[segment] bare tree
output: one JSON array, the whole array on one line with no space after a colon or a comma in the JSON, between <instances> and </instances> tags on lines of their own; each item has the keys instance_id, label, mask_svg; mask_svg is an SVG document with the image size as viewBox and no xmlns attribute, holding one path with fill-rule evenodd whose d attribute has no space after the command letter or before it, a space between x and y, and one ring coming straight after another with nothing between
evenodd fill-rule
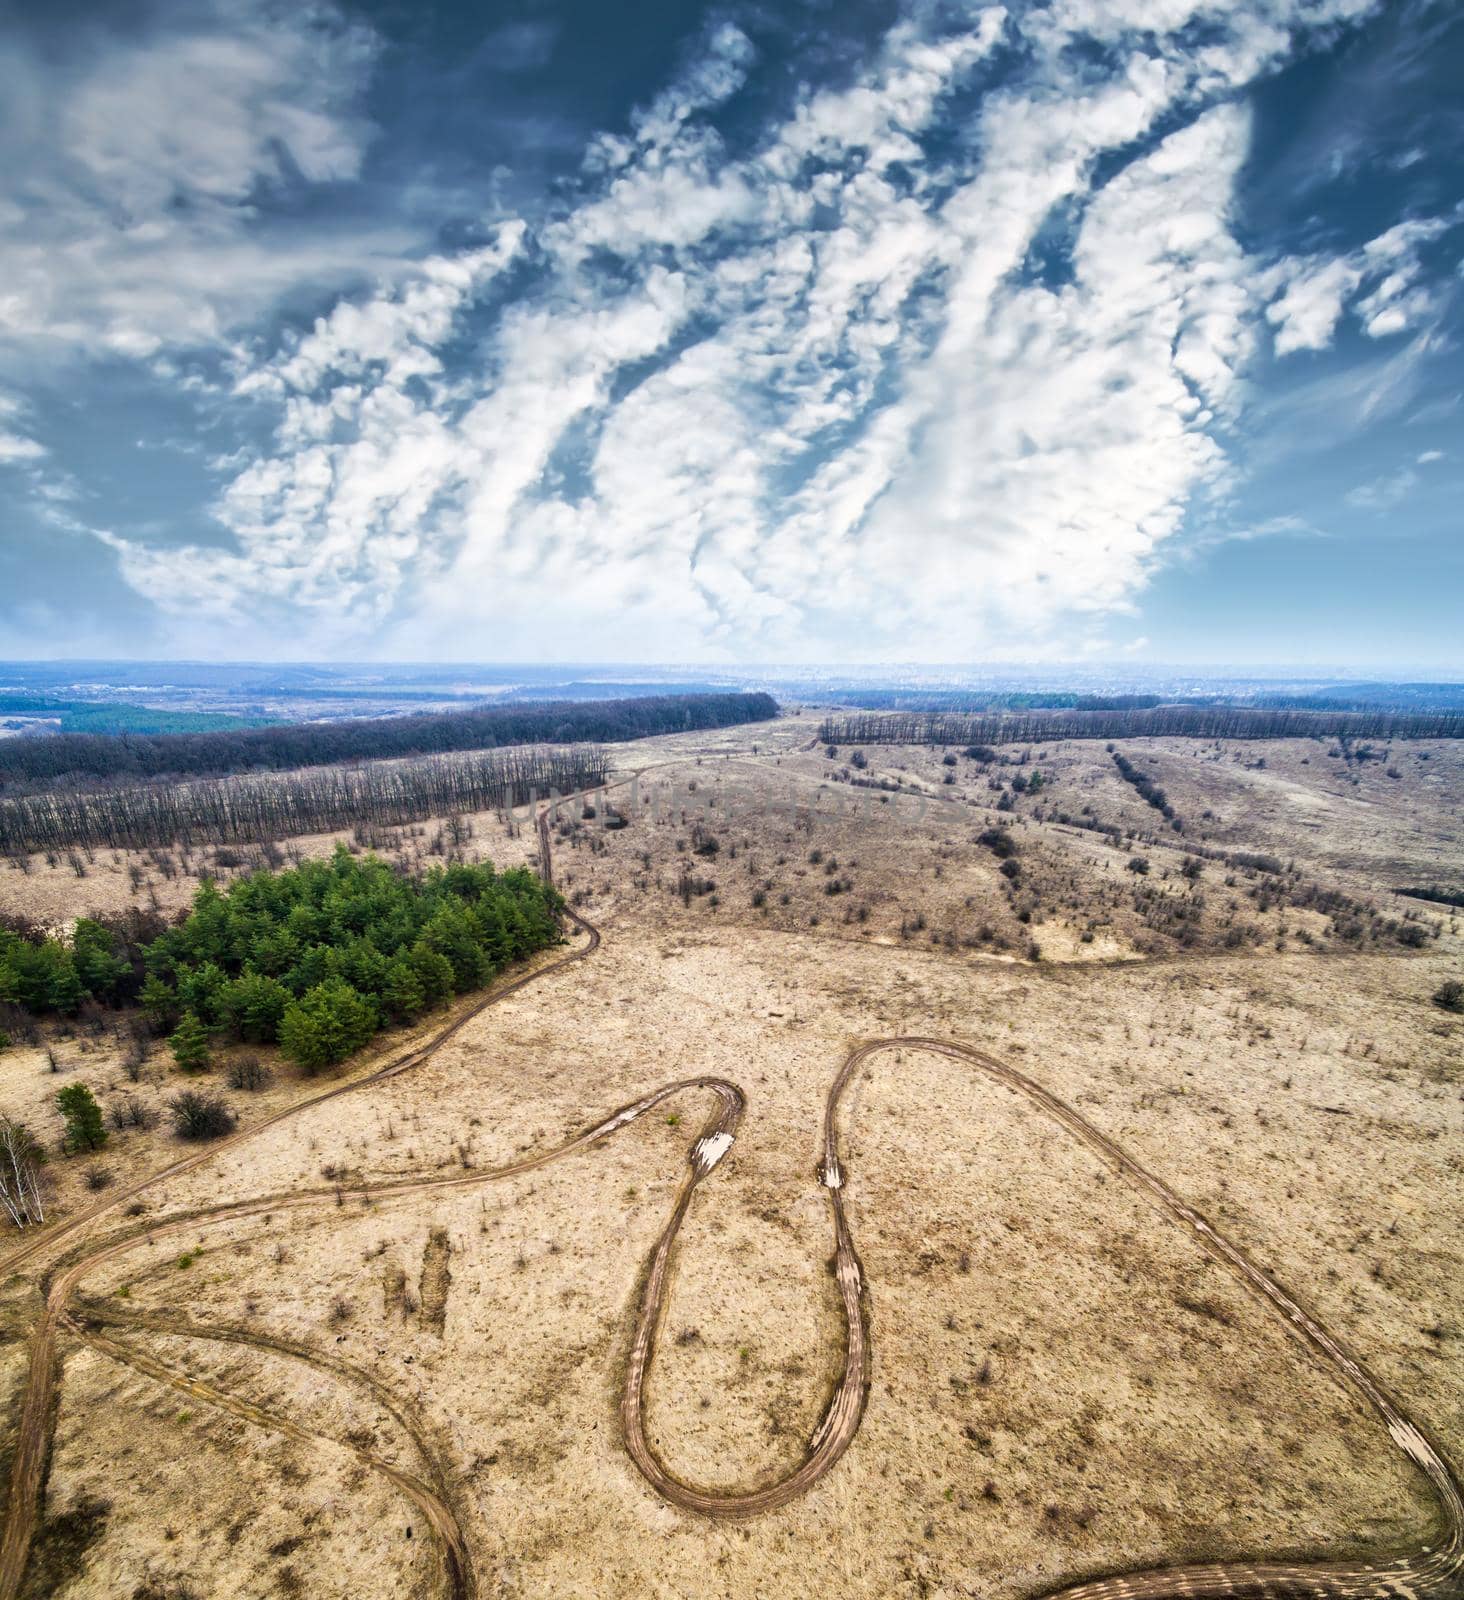
<instances>
[{"instance_id":1,"label":"bare tree","mask_svg":"<svg viewBox=\"0 0 1464 1600\"><path fill-rule=\"evenodd\" d=\"M0 1117L0 1203L18 1228L45 1221L39 1178L39 1168L45 1157L40 1145L25 1126L6 1117Z\"/></svg>"},{"instance_id":2,"label":"bare tree","mask_svg":"<svg viewBox=\"0 0 1464 1600\"><path fill-rule=\"evenodd\" d=\"M1464 715L1457 712L1434 714L1398 713L1381 710L1362 712L1326 712L1180 703L1155 707L1103 711L1083 709L953 714L911 712L886 714L854 712L824 719L818 736L825 745L910 744L955 745L1021 743L1034 744L1066 739L1111 739L1169 735L1208 738L1263 739L1320 738L1464 738Z\"/></svg>"}]
</instances>

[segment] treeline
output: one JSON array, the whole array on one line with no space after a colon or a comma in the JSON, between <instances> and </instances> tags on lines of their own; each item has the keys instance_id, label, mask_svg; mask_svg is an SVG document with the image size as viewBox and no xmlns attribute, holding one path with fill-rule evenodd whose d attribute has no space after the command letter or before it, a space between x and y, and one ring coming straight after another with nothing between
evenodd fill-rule
<instances>
[{"instance_id":1,"label":"treeline","mask_svg":"<svg viewBox=\"0 0 1464 1600\"><path fill-rule=\"evenodd\" d=\"M0 853L14 857L79 848L145 849L174 844L253 844L365 825L394 826L426 818L519 805L537 795L566 794L604 783L609 761L601 747L585 744L561 750L517 748L473 756L443 757L179 784L46 792L0 800Z\"/></svg>"},{"instance_id":2,"label":"treeline","mask_svg":"<svg viewBox=\"0 0 1464 1600\"><path fill-rule=\"evenodd\" d=\"M531 744L623 741L649 736L730 726L777 717L777 703L767 694L719 693L711 694L644 696L592 703L557 702L396 717L168 735L66 735L0 741L0 785L48 786L64 781L130 781L284 770L376 759L452 753Z\"/></svg>"},{"instance_id":3,"label":"treeline","mask_svg":"<svg viewBox=\"0 0 1464 1600\"><path fill-rule=\"evenodd\" d=\"M1115 712L1079 710L1027 714L958 716L937 714L847 715L826 718L820 728L820 740L831 745L884 743L950 745L1052 742L1067 739L1114 739L1169 735L1211 739L1358 738L1464 738L1464 713L1319 712L1232 707L1164 706Z\"/></svg>"},{"instance_id":4,"label":"treeline","mask_svg":"<svg viewBox=\"0 0 1464 1600\"><path fill-rule=\"evenodd\" d=\"M210 881L199 887L188 918L140 945L122 929L83 918L69 944L0 927L0 1000L33 1013L74 1013L88 1001L114 1005L135 998L156 1032L169 1033L177 1063L188 1071L205 1068L213 1041L223 1037L258 1044L276 1043L308 1073L345 1059L384 1026L406 1023L453 996L482 986L508 964L559 940L557 893L526 867L496 873L490 864L438 866L419 878L398 873L374 856L359 862L341 845L329 861L311 861L289 871L252 873L221 891Z\"/></svg>"},{"instance_id":5,"label":"treeline","mask_svg":"<svg viewBox=\"0 0 1464 1600\"><path fill-rule=\"evenodd\" d=\"M1378 683L1360 682L1320 689L1307 693L1261 692L1247 698L1252 705L1284 709L1390 709L1396 711L1444 711L1464 709L1464 683Z\"/></svg>"},{"instance_id":6,"label":"treeline","mask_svg":"<svg viewBox=\"0 0 1464 1600\"><path fill-rule=\"evenodd\" d=\"M1084 694L1073 691L998 691L893 689L866 689L831 692L817 697L825 702L860 709L886 711L938 712L950 714L1057 709L1118 710L1154 707L1163 703L1158 694Z\"/></svg>"}]
</instances>

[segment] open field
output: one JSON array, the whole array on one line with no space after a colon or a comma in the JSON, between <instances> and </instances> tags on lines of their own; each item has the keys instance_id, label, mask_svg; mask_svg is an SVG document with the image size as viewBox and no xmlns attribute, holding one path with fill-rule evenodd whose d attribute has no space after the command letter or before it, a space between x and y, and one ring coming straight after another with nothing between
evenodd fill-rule
<instances>
[{"instance_id":1,"label":"open field","mask_svg":"<svg viewBox=\"0 0 1464 1600\"><path fill-rule=\"evenodd\" d=\"M1189 1561L1349 1557L1416 1544L1435 1514L1428 1486L1366 1407L1226 1268L1065 1128L967 1062L913 1045L871 1056L853 1075L839 1111L844 1203L862 1267L872 1362L867 1406L846 1451L807 1493L749 1520L710 1520L660 1497L628 1458L620 1404L644 1274L715 1100L698 1087L548 1164L490 1181L492 1170L552 1150L669 1082L717 1078L746 1096L735 1140L690 1194L643 1401L647 1444L678 1479L724 1494L754 1491L797 1470L841 1373L846 1335L821 1165L825 1096L851 1049L891 1035L961 1041L1043 1085L1273 1273L1457 1461L1464 1423L1461 1019L1430 1000L1464 965L1459 918L1394 890L1460 880L1464 750L1446 740L1400 744L1362 763L1317 742L1126 741L1118 752L1163 790L1182 832L1125 778L1101 742L1003 750L1004 763L899 745L825 753L813 717L615 747L619 789L563 806L550 829L556 882L604 943L485 1006L404 1072L372 1078L444 1026L386 1037L336 1079L305 1082L280 1068L265 1091L231 1094L243 1131L302 1108L133 1196L124 1192L187 1152L160 1128L115 1133L103 1154L51 1161L53 1226L124 1197L5 1278L1 1354L12 1438L50 1269L120 1244L75 1283L38 1531L21 1595L303 1595L1026 1596L1101 1574ZM0 906L52 922L136 902L180 910L218 853L166 851L0 871ZM72 1078L159 1109L178 1083L161 1045L133 1084L108 1033L79 1030L0 1053L0 1105L51 1134L55 1086ZM537 858L524 812L472 816L457 848L507 866ZM435 859L433 823L370 841L405 864ZM347 833L288 842L322 855Z\"/></svg>"}]
</instances>

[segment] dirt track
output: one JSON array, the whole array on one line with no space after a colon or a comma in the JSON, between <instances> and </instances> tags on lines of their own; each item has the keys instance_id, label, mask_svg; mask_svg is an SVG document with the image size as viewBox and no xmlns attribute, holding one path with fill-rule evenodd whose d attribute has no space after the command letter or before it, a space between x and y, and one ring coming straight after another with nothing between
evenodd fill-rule
<instances>
[{"instance_id":1,"label":"dirt track","mask_svg":"<svg viewBox=\"0 0 1464 1600\"><path fill-rule=\"evenodd\" d=\"M858 1433L869 1389L871 1334L862 1273L845 1211L838 1125L841 1097L857 1071L884 1050L923 1049L960 1061L1029 1099L1186 1230L1279 1316L1299 1341L1363 1395L1383 1419L1394 1442L1430 1480L1442 1519L1434 1542L1414 1551L1367 1562L1259 1566L1241 1563L1161 1569L1082 1584L1062 1592L1073 1600L1124 1600L1128 1597L1249 1595L1455 1599L1464 1594L1464 1502L1445 1458L1351 1354L1283 1289L1169 1188L1067 1104L1030 1078L967 1044L915 1035L869 1041L846 1057L827 1095L818 1179L829 1197L845 1330L843 1359L832 1397L795 1470L743 1494L710 1490L682 1481L658 1456L645 1437L645 1386L666 1309L679 1231L695 1190L731 1149L743 1110L742 1090L722 1078L692 1078L663 1086L597 1122L562 1145L496 1169L445 1178L406 1179L359 1189L373 1200L470 1187L525 1173L608 1138L675 1094L711 1090L717 1106L689 1151L688 1168L645 1270L620 1406L627 1453L657 1493L687 1511L718 1518L751 1517L787 1504L809 1490L833 1468ZM321 1364L327 1357L244 1329L196 1329L182 1321L72 1310L71 1301L86 1275L109 1259L171 1231L263 1212L334 1201L334 1188L288 1192L166 1218L76 1253L50 1282L44 1317L35 1331L0 1562L0 1600L11 1600L18 1590L35 1515L56 1381L56 1341L63 1329L106 1354L254 1422L310 1438L291 1421L179 1376L134 1347L99 1331L101 1322L230 1340ZM368 1077L326 1092L196 1156L191 1155L30 1242L4 1264L11 1269L56 1244L115 1204L308 1107L417 1066L487 1006L540 976L588 956L599 944L598 930L571 912L588 943L568 956L501 987L422 1045ZM395 1411L429 1465L426 1482L360 1450L356 1453L424 1510L442 1545L445 1588L456 1598L477 1593L470 1559L443 1470L433 1461L421 1431ZM541 871L552 882L548 811L539 816ZM380 1390L365 1374L336 1362L337 1376Z\"/></svg>"}]
</instances>

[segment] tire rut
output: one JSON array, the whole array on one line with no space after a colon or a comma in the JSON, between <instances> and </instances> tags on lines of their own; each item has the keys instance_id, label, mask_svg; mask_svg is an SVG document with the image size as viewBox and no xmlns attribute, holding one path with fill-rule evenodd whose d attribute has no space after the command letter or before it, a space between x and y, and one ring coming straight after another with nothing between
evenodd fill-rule
<instances>
[{"instance_id":1,"label":"tire rut","mask_svg":"<svg viewBox=\"0 0 1464 1600\"><path fill-rule=\"evenodd\" d=\"M878 1054L899 1049L924 1049L964 1063L1027 1099L1087 1147L1246 1285L1311 1355L1362 1396L1383 1421L1393 1442L1428 1479L1439 1507L1439 1528L1431 1543L1371 1562L1257 1564L1240 1561L1129 1572L1058 1590L1070 1600L1464 1600L1464 1500L1445 1456L1362 1365L1304 1306L1159 1178L1044 1085L969 1044L916 1034L868 1041L848 1054L828 1091L816 1180L828 1196L835 1251L835 1272L845 1321L840 1379L796 1469L773 1482L744 1492L703 1489L676 1476L649 1442L645 1427L646 1383L665 1316L679 1234L696 1190L732 1148L745 1104L738 1086L714 1077L687 1078L651 1091L556 1147L485 1172L352 1186L352 1192L379 1200L475 1186L524 1174L604 1140L674 1095L705 1088L715 1096L714 1111L687 1153L688 1167L643 1274L619 1408L627 1454L654 1491L671 1503L706 1518L740 1519L775 1511L807 1493L832 1470L857 1435L868 1400L872 1339L864 1277L843 1200L849 1176L840 1158L838 1119L842 1095L858 1069ZM173 1385L194 1383L92 1326L69 1304L85 1275L134 1246L173 1231L335 1199L331 1189L297 1191L196 1210L141 1225L76 1252L48 1283L46 1312L32 1337L30 1367L10 1488L9 1517L0 1556L0 1600L14 1600L35 1518L60 1329ZM589 937L584 948L501 987L423 1044L375 1073L294 1107L204 1153L174 1164L13 1254L6 1266L20 1264L127 1198L298 1112L418 1066L489 1004L595 951L601 934L568 907L565 915ZM442 1545L449 1592L455 1599L474 1593L470 1556L443 1487L447 1478L420 1434L410 1430L436 1488L372 1456L368 1462L425 1511ZM551 816L559 806L639 779L646 769L544 807L537 816L541 875L552 886ZM319 1352L248 1330L193 1329L194 1336L225 1338L320 1364ZM315 1439L298 1425L206 1386L188 1391L263 1425ZM351 1367L351 1379L380 1394L374 1379Z\"/></svg>"}]
</instances>

